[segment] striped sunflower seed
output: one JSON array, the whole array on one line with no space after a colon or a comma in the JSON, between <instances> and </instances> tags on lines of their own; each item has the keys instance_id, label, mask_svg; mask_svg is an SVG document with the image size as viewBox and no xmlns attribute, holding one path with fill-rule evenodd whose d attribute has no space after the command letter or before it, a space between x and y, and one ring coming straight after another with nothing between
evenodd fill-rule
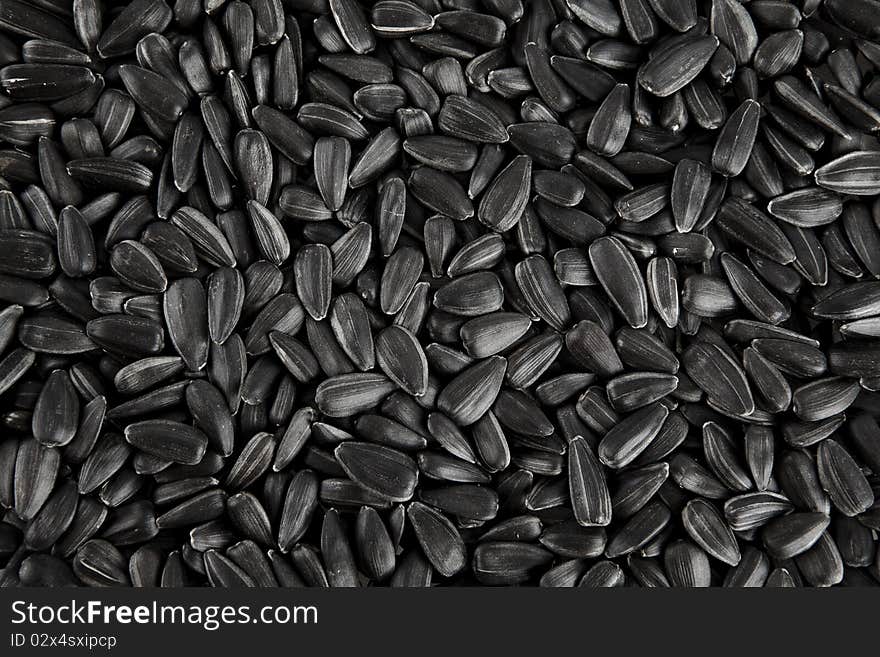
<instances>
[{"instance_id":1,"label":"striped sunflower seed","mask_svg":"<svg viewBox=\"0 0 880 657\"><path fill-rule=\"evenodd\" d=\"M598 455L601 462L609 468L620 469L633 461L648 445L657 435L668 415L668 409L661 404L657 403L648 406L625 417L606 433L599 444Z\"/></svg>"},{"instance_id":2,"label":"striped sunflower seed","mask_svg":"<svg viewBox=\"0 0 880 657\"><path fill-rule=\"evenodd\" d=\"M384 446L353 441L346 441L339 445L334 453L339 464L354 481L368 490L390 501L405 502L412 498L418 478L418 470L414 461L403 453Z\"/></svg>"},{"instance_id":3,"label":"striped sunflower seed","mask_svg":"<svg viewBox=\"0 0 880 657\"><path fill-rule=\"evenodd\" d=\"M741 554L732 530L727 525L721 515L710 503L700 500L691 500L682 511L682 520L685 530L694 542L710 555L734 567L740 562Z\"/></svg>"},{"instance_id":4,"label":"striped sunflower seed","mask_svg":"<svg viewBox=\"0 0 880 657\"><path fill-rule=\"evenodd\" d=\"M587 146L596 153L603 156L613 156L618 154L622 149L629 133L631 118L629 109L630 103L630 86L625 84L617 84L604 99L592 119L587 134Z\"/></svg>"},{"instance_id":5,"label":"striped sunflower seed","mask_svg":"<svg viewBox=\"0 0 880 657\"><path fill-rule=\"evenodd\" d=\"M80 414L80 403L68 373L63 370L55 370L50 374L42 388L33 410L32 425L32 433L35 439L44 445L51 447L64 446L73 440L77 430Z\"/></svg>"},{"instance_id":6,"label":"striped sunflower seed","mask_svg":"<svg viewBox=\"0 0 880 657\"><path fill-rule=\"evenodd\" d=\"M166 420L146 420L128 425L125 429L125 438L127 442L138 449L173 462L194 465L200 462L205 453L208 442L207 436L198 430L178 422Z\"/></svg>"},{"instance_id":7,"label":"striped sunflower seed","mask_svg":"<svg viewBox=\"0 0 880 657\"><path fill-rule=\"evenodd\" d=\"M15 458L14 475L14 497L13 508L17 516L27 522L35 517L53 492L60 465L60 451L46 446L33 439L21 440Z\"/></svg>"},{"instance_id":8,"label":"striped sunflower seed","mask_svg":"<svg viewBox=\"0 0 880 657\"><path fill-rule=\"evenodd\" d=\"M482 417L495 401L500 390L507 367L507 360L500 356L491 356L467 368L457 376L442 390L437 398L437 407L461 426L471 425Z\"/></svg>"},{"instance_id":9,"label":"striped sunflower seed","mask_svg":"<svg viewBox=\"0 0 880 657\"><path fill-rule=\"evenodd\" d=\"M817 169L814 174L816 182L820 187L839 193L855 195L873 195L877 193L880 183L879 174L880 152L872 151L856 151L842 156Z\"/></svg>"},{"instance_id":10,"label":"striped sunflower seed","mask_svg":"<svg viewBox=\"0 0 880 657\"><path fill-rule=\"evenodd\" d=\"M620 240L614 237L603 237L592 243L589 249L590 262L603 288L615 306L632 328L641 328L647 324L647 292L643 278L631 253Z\"/></svg>"},{"instance_id":11,"label":"striped sunflower seed","mask_svg":"<svg viewBox=\"0 0 880 657\"><path fill-rule=\"evenodd\" d=\"M681 540L668 545L664 552L664 562L669 579L672 586L682 588L697 588L711 586L711 574L709 561L705 552L689 541Z\"/></svg>"},{"instance_id":12,"label":"striped sunflower seed","mask_svg":"<svg viewBox=\"0 0 880 657\"><path fill-rule=\"evenodd\" d=\"M854 516L864 511L873 504L874 495L864 475L848 451L835 440L829 439L821 442L817 451L817 470L823 488L828 494L834 507L846 516Z\"/></svg>"},{"instance_id":13,"label":"striped sunflower seed","mask_svg":"<svg viewBox=\"0 0 880 657\"><path fill-rule=\"evenodd\" d=\"M747 99L730 115L718 135L712 155L712 165L715 170L728 177L737 176L743 171L753 150L760 117L760 106L755 100Z\"/></svg>"},{"instance_id":14,"label":"striped sunflower seed","mask_svg":"<svg viewBox=\"0 0 880 657\"><path fill-rule=\"evenodd\" d=\"M606 526L610 523L612 514L611 500L603 472L598 460L583 437L576 437L569 445L568 461L569 481L569 491L576 520L583 526Z\"/></svg>"},{"instance_id":15,"label":"striped sunflower seed","mask_svg":"<svg viewBox=\"0 0 880 657\"><path fill-rule=\"evenodd\" d=\"M517 264L515 271L516 280L527 304L533 313L557 330L563 331L570 322L570 309L564 293L549 264L542 256L536 255L529 257Z\"/></svg>"},{"instance_id":16,"label":"striped sunflower seed","mask_svg":"<svg viewBox=\"0 0 880 657\"><path fill-rule=\"evenodd\" d=\"M376 406L396 388L393 382L381 374L363 373L353 373L330 377L320 384L315 394L315 399L319 409L330 417L349 417L358 413Z\"/></svg>"},{"instance_id":17,"label":"striped sunflower seed","mask_svg":"<svg viewBox=\"0 0 880 657\"><path fill-rule=\"evenodd\" d=\"M500 232L504 232L514 227L520 219L528 202L531 186L532 164L531 159L525 155L521 155L514 158L495 178L489 186L483 196L478 207L478 217L480 221L489 227Z\"/></svg>"},{"instance_id":18,"label":"striped sunflower seed","mask_svg":"<svg viewBox=\"0 0 880 657\"><path fill-rule=\"evenodd\" d=\"M657 54L638 72L638 83L654 96L666 97L680 90L698 76L718 47L719 37L708 35L689 39L683 39L674 45L664 49L662 53Z\"/></svg>"},{"instance_id":19,"label":"striped sunflower seed","mask_svg":"<svg viewBox=\"0 0 880 657\"><path fill-rule=\"evenodd\" d=\"M208 357L209 344L207 320L207 297L202 283L196 279L189 278L176 280L165 293L163 303L164 315L170 338L176 350L191 371L198 371L205 367Z\"/></svg>"},{"instance_id":20,"label":"striped sunflower seed","mask_svg":"<svg viewBox=\"0 0 880 657\"><path fill-rule=\"evenodd\" d=\"M420 545L427 559L442 576L450 577L465 567L467 558L467 552L463 541L458 531L450 521L437 511L419 502L413 502L407 509L407 516L414 530Z\"/></svg>"},{"instance_id":21,"label":"striped sunflower seed","mask_svg":"<svg viewBox=\"0 0 880 657\"><path fill-rule=\"evenodd\" d=\"M781 559L789 559L805 552L816 543L829 525L829 518L824 514L813 512L799 512L778 518L770 522L763 532L763 541L768 551L775 557Z\"/></svg>"},{"instance_id":22,"label":"striped sunflower seed","mask_svg":"<svg viewBox=\"0 0 880 657\"><path fill-rule=\"evenodd\" d=\"M376 361L384 373L401 388L415 397L420 397L426 394L429 383L429 372L427 359L423 349L413 333L403 327L395 326L390 326L379 333L376 337L375 345Z\"/></svg>"},{"instance_id":23,"label":"striped sunflower seed","mask_svg":"<svg viewBox=\"0 0 880 657\"><path fill-rule=\"evenodd\" d=\"M693 381L706 393L708 397L721 407L735 414L748 415L754 411L755 405L751 390L741 366L717 345L698 343L688 348L683 357L683 363L686 371Z\"/></svg>"}]
</instances>

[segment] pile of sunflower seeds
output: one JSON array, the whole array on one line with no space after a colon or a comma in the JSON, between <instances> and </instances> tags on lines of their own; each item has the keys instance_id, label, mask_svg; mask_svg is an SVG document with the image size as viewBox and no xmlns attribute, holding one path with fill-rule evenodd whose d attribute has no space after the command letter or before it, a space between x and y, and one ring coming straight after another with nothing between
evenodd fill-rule
<instances>
[{"instance_id":1,"label":"pile of sunflower seeds","mask_svg":"<svg viewBox=\"0 0 880 657\"><path fill-rule=\"evenodd\" d=\"M491 585L703 587L877 585L880 577L880 155L880 0L167 0L0 0L0 561L4 586L367 586Z\"/></svg>"}]
</instances>

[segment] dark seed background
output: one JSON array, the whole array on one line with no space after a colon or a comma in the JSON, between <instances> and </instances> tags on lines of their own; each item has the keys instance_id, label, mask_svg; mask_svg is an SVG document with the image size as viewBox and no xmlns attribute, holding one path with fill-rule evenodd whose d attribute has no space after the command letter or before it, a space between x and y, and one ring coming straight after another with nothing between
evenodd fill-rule
<instances>
[{"instance_id":1,"label":"dark seed background","mask_svg":"<svg viewBox=\"0 0 880 657\"><path fill-rule=\"evenodd\" d=\"M133 0L0 0L0 580L8 586L446 586L450 585L823 587L878 585L880 571L880 202L880 0Z\"/></svg>"}]
</instances>

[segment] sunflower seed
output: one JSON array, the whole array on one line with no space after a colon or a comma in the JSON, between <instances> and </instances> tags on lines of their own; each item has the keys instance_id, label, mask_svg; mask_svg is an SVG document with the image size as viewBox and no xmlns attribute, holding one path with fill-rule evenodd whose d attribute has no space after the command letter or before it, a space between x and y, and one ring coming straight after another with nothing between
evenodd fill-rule
<instances>
[{"instance_id":1,"label":"sunflower seed","mask_svg":"<svg viewBox=\"0 0 880 657\"><path fill-rule=\"evenodd\" d=\"M360 485L383 498L391 501L404 502L412 497L418 478L418 470L416 464L406 455L396 450L380 445L350 441L346 441L338 446L334 452L339 463L349 476Z\"/></svg>"},{"instance_id":2,"label":"sunflower seed","mask_svg":"<svg viewBox=\"0 0 880 657\"><path fill-rule=\"evenodd\" d=\"M666 548L664 554L664 561L668 577L672 586L683 588L697 588L710 586L711 576L709 561L705 552L690 542L682 540L673 543Z\"/></svg>"},{"instance_id":3,"label":"sunflower seed","mask_svg":"<svg viewBox=\"0 0 880 657\"><path fill-rule=\"evenodd\" d=\"M173 345L190 370L197 371L205 367L208 357L209 342L207 320L207 302L204 288L198 279L189 278L176 280L165 293L163 303L164 315L170 337Z\"/></svg>"},{"instance_id":4,"label":"sunflower seed","mask_svg":"<svg viewBox=\"0 0 880 657\"><path fill-rule=\"evenodd\" d=\"M846 516L854 516L864 511L873 504L874 495L864 476L847 450L834 440L828 439L820 443L817 453L817 466L819 478L833 505Z\"/></svg>"},{"instance_id":5,"label":"sunflower seed","mask_svg":"<svg viewBox=\"0 0 880 657\"><path fill-rule=\"evenodd\" d=\"M710 555L732 566L736 566L740 562L741 554L733 533L716 509L710 503L700 500L693 500L682 510L682 521L686 531L692 539Z\"/></svg>"},{"instance_id":6,"label":"sunflower seed","mask_svg":"<svg viewBox=\"0 0 880 657\"><path fill-rule=\"evenodd\" d=\"M668 414L668 410L661 404L654 404L633 413L622 420L606 433L599 445L598 453L600 461L608 467L619 469L633 461L648 445L658 434Z\"/></svg>"},{"instance_id":7,"label":"sunflower seed","mask_svg":"<svg viewBox=\"0 0 880 657\"><path fill-rule=\"evenodd\" d=\"M500 389L507 366L507 360L500 356L491 356L467 368L449 383L440 393L437 399L438 408L462 426L467 426L477 421L494 403Z\"/></svg>"},{"instance_id":8,"label":"sunflower seed","mask_svg":"<svg viewBox=\"0 0 880 657\"><path fill-rule=\"evenodd\" d=\"M800 512L775 519L767 526L763 533L764 543L770 553L776 558L785 559L791 558L803 553L813 546L823 533L829 524L829 518L824 514L813 512Z\"/></svg>"},{"instance_id":9,"label":"sunflower seed","mask_svg":"<svg viewBox=\"0 0 880 657\"><path fill-rule=\"evenodd\" d=\"M639 72L638 79L639 84L653 95L661 97L667 97L684 87L700 74L718 46L719 39L714 36L704 36L683 40L669 47L649 61Z\"/></svg>"},{"instance_id":10,"label":"sunflower seed","mask_svg":"<svg viewBox=\"0 0 880 657\"><path fill-rule=\"evenodd\" d=\"M602 286L620 313L633 328L642 328L647 322L647 293L643 277L639 271L632 255L619 239L612 237L604 237L593 242L589 249L590 262ZM610 272L617 272L618 276L610 276Z\"/></svg>"},{"instance_id":11,"label":"sunflower seed","mask_svg":"<svg viewBox=\"0 0 880 657\"><path fill-rule=\"evenodd\" d=\"M414 502L407 508L407 516L411 523L421 546L426 557L438 572L445 577L450 577L465 567L467 554L464 543L459 533L448 519L437 511L419 502Z\"/></svg>"},{"instance_id":12,"label":"sunflower seed","mask_svg":"<svg viewBox=\"0 0 880 657\"><path fill-rule=\"evenodd\" d=\"M671 516L669 509L661 502L651 502L641 509L624 524L611 539L605 549L605 556L613 558L632 553L650 543L664 528L670 520Z\"/></svg>"},{"instance_id":13,"label":"sunflower seed","mask_svg":"<svg viewBox=\"0 0 880 657\"><path fill-rule=\"evenodd\" d=\"M278 533L278 544L282 552L286 552L296 545L307 529L318 504L318 479L311 470L302 470L293 477L288 487L284 501Z\"/></svg>"},{"instance_id":14,"label":"sunflower seed","mask_svg":"<svg viewBox=\"0 0 880 657\"><path fill-rule=\"evenodd\" d=\"M856 195L875 195L878 190L878 165L880 153L873 151L856 151L842 156L817 169L814 175L817 184L821 187L835 192Z\"/></svg>"},{"instance_id":15,"label":"sunflower seed","mask_svg":"<svg viewBox=\"0 0 880 657\"><path fill-rule=\"evenodd\" d=\"M125 430L125 440L138 449L173 462L194 465L200 462L205 453L208 441L207 436L200 431L180 423L164 420L147 420L128 425Z\"/></svg>"},{"instance_id":16,"label":"sunflower seed","mask_svg":"<svg viewBox=\"0 0 880 657\"><path fill-rule=\"evenodd\" d=\"M806 119L810 122L845 139L849 138L849 133L839 120L823 103L819 96L810 89L805 83L791 75L779 77L774 83L774 90L776 94L788 109Z\"/></svg>"},{"instance_id":17,"label":"sunflower seed","mask_svg":"<svg viewBox=\"0 0 880 657\"><path fill-rule=\"evenodd\" d=\"M737 176L743 171L752 153L756 138L760 115L760 105L753 100L747 99L730 115L719 133L712 155L712 165L715 170L728 177Z\"/></svg>"},{"instance_id":18,"label":"sunflower seed","mask_svg":"<svg viewBox=\"0 0 880 657\"><path fill-rule=\"evenodd\" d=\"M391 325L376 336L376 359L383 372L393 381L404 390L417 397L424 395L428 388L428 363L424 352L413 334L405 328Z\"/></svg>"},{"instance_id":19,"label":"sunflower seed","mask_svg":"<svg viewBox=\"0 0 880 657\"><path fill-rule=\"evenodd\" d=\"M49 498L53 490L60 465L60 455L59 450L47 447L34 440L28 439L20 442L15 459L14 500L13 508L20 519L28 521L34 518Z\"/></svg>"},{"instance_id":20,"label":"sunflower seed","mask_svg":"<svg viewBox=\"0 0 880 657\"><path fill-rule=\"evenodd\" d=\"M503 232L515 226L525 210L531 186L531 178L532 166L530 158L524 155L518 156L497 175L484 194L478 208L478 217L481 222L495 230Z\"/></svg>"},{"instance_id":21,"label":"sunflower seed","mask_svg":"<svg viewBox=\"0 0 880 657\"><path fill-rule=\"evenodd\" d=\"M548 262L540 254L528 258L517 264L515 271L516 280L527 303L532 312L557 330L563 331L570 322L570 310L563 291Z\"/></svg>"},{"instance_id":22,"label":"sunflower seed","mask_svg":"<svg viewBox=\"0 0 880 657\"><path fill-rule=\"evenodd\" d=\"M577 437L569 445L568 467L569 473L569 488L573 509L578 523L584 526L607 526L612 518L611 501L604 475L598 460L582 437Z\"/></svg>"}]
</instances>

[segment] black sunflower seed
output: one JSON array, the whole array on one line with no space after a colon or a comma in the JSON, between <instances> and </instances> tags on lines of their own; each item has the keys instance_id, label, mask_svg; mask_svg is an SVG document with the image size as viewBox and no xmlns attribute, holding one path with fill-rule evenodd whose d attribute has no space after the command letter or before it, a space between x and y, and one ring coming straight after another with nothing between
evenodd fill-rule
<instances>
[{"instance_id":1,"label":"black sunflower seed","mask_svg":"<svg viewBox=\"0 0 880 657\"><path fill-rule=\"evenodd\" d=\"M327 314L331 299L332 269L332 256L330 250L326 245L305 245L298 251L294 260L294 273L298 295L304 307L311 317L317 321L323 319Z\"/></svg>"},{"instance_id":2,"label":"black sunflower seed","mask_svg":"<svg viewBox=\"0 0 880 657\"><path fill-rule=\"evenodd\" d=\"M708 35L699 37L681 39L676 43L665 48L662 53L656 54L640 71L638 77L639 84L655 96L666 97L681 89L697 77L709 61L718 46L718 37Z\"/></svg>"},{"instance_id":3,"label":"black sunflower seed","mask_svg":"<svg viewBox=\"0 0 880 657\"><path fill-rule=\"evenodd\" d=\"M451 522L440 513L426 505L419 502L414 502L407 508L407 516L414 530L426 557L442 576L450 577L465 567L467 556L465 545L458 531Z\"/></svg>"},{"instance_id":4,"label":"black sunflower seed","mask_svg":"<svg viewBox=\"0 0 880 657\"><path fill-rule=\"evenodd\" d=\"M718 135L712 155L712 165L714 169L723 175L730 177L739 175L745 167L752 153L757 133L760 115L760 105L752 99L747 99L730 115Z\"/></svg>"},{"instance_id":5,"label":"black sunflower seed","mask_svg":"<svg viewBox=\"0 0 880 657\"><path fill-rule=\"evenodd\" d=\"M834 440L829 439L821 442L817 451L817 467L820 481L831 499L832 504L842 513L847 516L857 515L869 507L874 502L874 495L864 476L846 449Z\"/></svg>"},{"instance_id":6,"label":"black sunflower seed","mask_svg":"<svg viewBox=\"0 0 880 657\"><path fill-rule=\"evenodd\" d=\"M378 374L362 373L360 374L345 374L329 378L318 387L315 398L319 408L323 412L332 417L348 417L377 405L380 401L394 390L395 386L388 378Z\"/></svg>"},{"instance_id":7,"label":"black sunflower seed","mask_svg":"<svg viewBox=\"0 0 880 657\"><path fill-rule=\"evenodd\" d=\"M415 462L403 453L384 446L352 441L347 441L339 445L334 452L338 461L349 476L360 485L385 499L400 502L407 501L412 497L418 478L418 471Z\"/></svg>"},{"instance_id":8,"label":"black sunflower seed","mask_svg":"<svg viewBox=\"0 0 880 657\"><path fill-rule=\"evenodd\" d=\"M49 376L44 384L34 407L32 422L32 431L34 438L44 445L52 447L64 446L72 440L77 430L80 413L80 404L68 373L63 370L55 370Z\"/></svg>"},{"instance_id":9,"label":"black sunflower seed","mask_svg":"<svg viewBox=\"0 0 880 657\"><path fill-rule=\"evenodd\" d=\"M28 521L34 518L49 498L53 490L60 465L60 451L44 445L34 439L22 440L15 455L14 476L14 499L12 507L20 519Z\"/></svg>"},{"instance_id":10,"label":"black sunflower seed","mask_svg":"<svg viewBox=\"0 0 880 657\"><path fill-rule=\"evenodd\" d=\"M683 355L683 364L687 373L698 386L720 407L738 415L748 415L755 410L754 399L742 368L735 360L717 345L704 343L693 344Z\"/></svg>"},{"instance_id":11,"label":"black sunflower seed","mask_svg":"<svg viewBox=\"0 0 880 657\"><path fill-rule=\"evenodd\" d=\"M128 442L135 447L150 454L178 463L193 465L199 463L204 455L208 440L202 432L182 424L163 420L135 422L125 428L125 437Z\"/></svg>"},{"instance_id":12,"label":"black sunflower seed","mask_svg":"<svg viewBox=\"0 0 880 657\"><path fill-rule=\"evenodd\" d=\"M872 151L856 151L842 156L817 169L814 174L816 182L820 187L841 193L863 196L876 194L878 190L877 172L880 161L880 152Z\"/></svg>"},{"instance_id":13,"label":"black sunflower seed","mask_svg":"<svg viewBox=\"0 0 880 657\"><path fill-rule=\"evenodd\" d=\"M620 240L614 237L604 237L595 241L589 248L590 262L601 284L615 306L633 328L641 328L647 323L647 293L643 278L637 267L632 255ZM615 276L610 274L616 272Z\"/></svg>"},{"instance_id":14,"label":"black sunflower seed","mask_svg":"<svg viewBox=\"0 0 880 657\"><path fill-rule=\"evenodd\" d=\"M72 277L86 276L92 273L96 266L96 256L94 240L91 230L79 211L72 207L68 206L61 211L57 227L58 231L58 250L59 264L64 273Z\"/></svg>"},{"instance_id":15,"label":"black sunflower seed","mask_svg":"<svg viewBox=\"0 0 880 657\"><path fill-rule=\"evenodd\" d=\"M150 319L118 314L109 314L89 321L86 325L87 336L96 344L109 351L137 358L161 352L164 347L164 331L161 324Z\"/></svg>"},{"instance_id":16,"label":"black sunflower seed","mask_svg":"<svg viewBox=\"0 0 880 657\"><path fill-rule=\"evenodd\" d=\"M208 357L209 344L207 314L207 297L202 283L196 279L188 278L175 281L164 294L163 305L164 316L170 338L176 350L191 371L198 371L205 367Z\"/></svg>"},{"instance_id":17,"label":"black sunflower seed","mask_svg":"<svg viewBox=\"0 0 880 657\"><path fill-rule=\"evenodd\" d=\"M569 490L573 508L578 523L584 526L605 526L610 523L612 512L611 501L604 475L598 460L585 440L581 437L576 437L569 445L568 467L569 473Z\"/></svg>"},{"instance_id":18,"label":"black sunflower seed","mask_svg":"<svg viewBox=\"0 0 880 657\"><path fill-rule=\"evenodd\" d=\"M542 256L537 255L529 257L517 264L515 272L516 281L527 305L533 313L554 328L561 331L569 324L571 317L569 305L564 293L549 264Z\"/></svg>"}]
</instances>

